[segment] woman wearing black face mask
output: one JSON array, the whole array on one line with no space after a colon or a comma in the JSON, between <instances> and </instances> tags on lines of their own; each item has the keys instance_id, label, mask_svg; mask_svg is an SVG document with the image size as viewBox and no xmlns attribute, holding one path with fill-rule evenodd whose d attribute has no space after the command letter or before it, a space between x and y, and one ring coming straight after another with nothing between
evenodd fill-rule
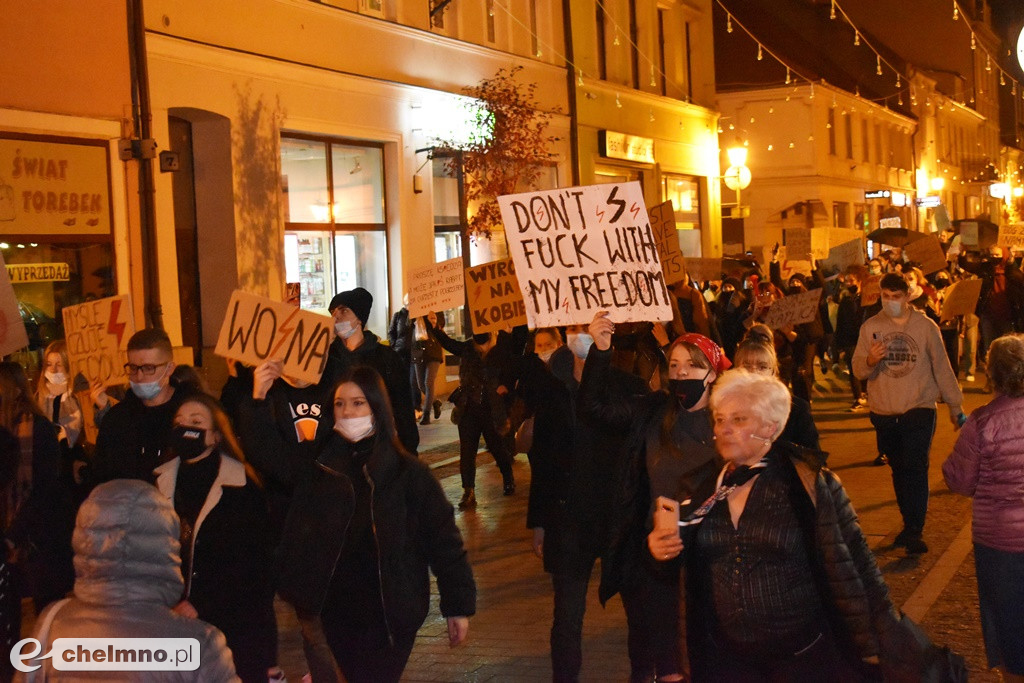
<instances>
[{"instance_id":1,"label":"woman wearing black face mask","mask_svg":"<svg viewBox=\"0 0 1024 683\"><path fill-rule=\"evenodd\" d=\"M202 619L223 631L234 658L236 671L243 681L267 681L269 671L276 666L277 634L271 576L270 522L266 502L255 472L245 461L226 414L217 400L199 393L186 400L177 410L168 447L177 457L156 469L156 487L173 502L181 523L181 566L186 591L174 611L185 616Z\"/></svg>"},{"instance_id":2,"label":"woman wearing black face mask","mask_svg":"<svg viewBox=\"0 0 1024 683\"><path fill-rule=\"evenodd\" d=\"M630 624L630 645L646 647L658 681L682 680L687 667L684 630L678 617L679 601L679 572L663 571L646 561L645 534L651 529L652 503L659 495L678 501L684 514L688 512L697 490L716 475L720 465L714 447L708 402L713 381L732 365L719 346L702 334L683 334L668 347L667 391L655 392L644 397L610 395L599 388L609 386L611 323L600 313L590 327L597 351L589 355L581 388L581 401L602 401L612 405L623 420L622 428L632 430L617 483L617 498L610 516L619 521L610 530L611 551L602 568L602 600L622 590ZM634 668L633 680L640 680L639 672Z\"/></svg>"}]
</instances>

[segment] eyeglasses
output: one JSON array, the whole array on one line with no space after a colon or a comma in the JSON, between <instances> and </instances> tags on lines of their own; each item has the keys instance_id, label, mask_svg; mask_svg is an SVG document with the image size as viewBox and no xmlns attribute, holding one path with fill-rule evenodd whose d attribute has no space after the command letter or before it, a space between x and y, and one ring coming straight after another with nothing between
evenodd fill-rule
<instances>
[{"instance_id":1,"label":"eyeglasses","mask_svg":"<svg viewBox=\"0 0 1024 683\"><path fill-rule=\"evenodd\" d=\"M148 364L138 365L130 363L124 364L123 368L128 375L140 375L149 377L155 374L158 368L161 368L169 364L169 362L158 364Z\"/></svg>"}]
</instances>

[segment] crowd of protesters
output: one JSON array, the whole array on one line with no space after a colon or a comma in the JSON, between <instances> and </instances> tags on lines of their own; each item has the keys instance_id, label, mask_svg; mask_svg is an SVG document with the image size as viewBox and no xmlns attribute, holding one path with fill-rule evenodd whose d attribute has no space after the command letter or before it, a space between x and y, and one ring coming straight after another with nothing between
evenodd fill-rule
<instances>
[{"instance_id":1,"label":"crowd of protesters","mask_svg":"<svg viewBox=\"0 0 1024 683\"><path fill-rule=\"evenodd\" d=\"M551 660L554 681L579 680L585 604L596 563L602 603L619 594L626 610L631 681L837 680L918 680L933 662L894 607L841 484L828 469L812 414L816 373L848 376L852 412L868 411L877 436L878 464L888 464L904 525L894 544L924 554L929 452L940 398L956 428L969 427L945 473L951 487L981 500L978 453L992 437L983 425L1003 420L1021 391L1016 369L988 372L988 387L1007 399L984 420L963 415L960 380L973 383L991 345L997 363L1004 336L1024 329L1024 278L1018 262L998 249L963 256L927 274L895 248L838 272L786 273L779 262L741 265L711 281L674 283L671 322L615 323L602 311L588 325L476 334L461 342L448 335L443 314L412 319L404 307L394 316L386 344L366 327L374 297L361 287L337 294L330 304L335 334L324 373L316 384L289 377L276 359L251 367L230 361L228 382L214 399L195 370L175 365L167 334L147 328L129 340L125 369L130 388L119 398L78 386L62 344L48 346L35 392L18 364L0 363L0 521L8 553L0 569L6 648L19 638L20 598L32 597L47 637L83 635L81 614L103 614L106 633L121 633L135 618L166 635L193 633L208 641L215 680L279 680L275 593L294 608L312 681L398 681L428 612L432 571L453 647L466 639L477 592L452 505L417 453L420 425L440 417L434 385L444 351L459 357L460 384L451 400L460 440L461 498L456 505L469 514L476 506L476 456L481 435L502 474L504 495L515 495L514 455L525 451L532 471L526 523L552 582ZM1022 602L991 574L981 603L991 664L1024 675L1011 606ZM103 517L126 518L129 503L147 512L125 531L161 539L140 562L95 566ZM814 290L822 292L813 318L771 328L769 312L776 302ZM972 277L983 281L975 313L943 318L942 305L951 285ZM1019 549L976 530L976 542L990 549L1001 572L1020 572ZM149 564L154 583L138 589L141 602L111 600L110 585L139 583L134 571ZM83 398L89 398L98 432L94 447L84 444ZM655 510L676 516L666 529Z\"/></svg>"}]
</instances>

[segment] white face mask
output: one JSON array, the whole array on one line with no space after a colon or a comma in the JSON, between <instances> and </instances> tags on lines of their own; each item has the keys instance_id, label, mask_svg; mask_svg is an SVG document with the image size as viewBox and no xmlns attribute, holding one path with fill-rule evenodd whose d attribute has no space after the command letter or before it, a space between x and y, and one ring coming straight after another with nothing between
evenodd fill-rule
<instances>
[{"instance_id":1,"label":"white face mask","mask_svg":"<svg viewBox=\"0 0 1024 683\"><path fill-rule=\"evenodd\" d=\"M553 354L555 350L554 349L547 351L538 354L539 358L545 363L548 363Z\"/></svg>"},{"instance_id":2,"label":"white face mask","mask_svg":"<svg viewBox=\"0 0 1024 683\"><path fill-rule=\"evenodd\" d=\"M282 375L281 379L282 378L286 383L295 388L300 389L308 387L312 385L312 382L295 379L285 375Z\"/></svg>"},{"instance_id":3,"label":"white face mask","mask_svg":"<svg viewBox=\"0 0 1024 683\"><path fill-rule=\"evenodd\" d=\"M334 328L338 336L343 339L349 339L356 331L355 325L348 321L343 321L335 324Z\"/></svg>"},{"instance_id":4,"label":"white face mask","mask_svg":"<svg viewBox=\"0 0 1024 683\"><path fill-rule=\"evenodd\" d=\"M372 414L366 416L350 418L338 418L335 422L334 429L349 442L354 443L358 442L371 435L374 431L375 427Z\"/></svg>"},{"instance_id":5,"label":"white face mask","mask_svg":"<svg viewBox=\"0 0 1024 683\"><path fill-rule=\"evenodd\" d=\"M904 305L902 302L892 301L883 301L883 308L887 315L892 318L900 318L904 312Z\"/></svg>"},{"instance_id":6,"label":"white face mask","mask_svg":"<svg viewBox=\"0 0 1024 683\"><path fill-rule=\"evenodd\" d=\"M586 359L590 349L594 342L593 337L587 333L569 333L567 336L567 345L577 358Z\"/></svg>"},{"instance_id":7,"label":"white face mask","mask_svg":"<svg viewBox=\"0 0 1024 683\"><path fill-rule=\"evenodd\" d=\"M67 373L46 371L45 375L47 380L53 385L60 386L67 384Z\"/></svg>"}]
</instances>

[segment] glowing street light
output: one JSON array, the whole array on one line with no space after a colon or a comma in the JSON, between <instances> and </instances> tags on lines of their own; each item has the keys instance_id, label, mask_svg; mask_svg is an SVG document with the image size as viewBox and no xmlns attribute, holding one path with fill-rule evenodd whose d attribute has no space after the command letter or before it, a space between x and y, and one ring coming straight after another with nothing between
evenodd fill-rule
<instances>
[{"instance_id":1,"label":"glowing street light","mask_svg":"<svg viewBox=\"0 0 1024 683\"><path fill-rule=\"evenodd\" d=\"M736 218L744 217L744 212L741 203L741 190L749 186L752 176L750 169L746 166L747 150L745 146L738 146L726 150L731 165L722 176L727 187L736 191L736 206L731 212L731 217Z\"/></svg>"}]
</instances>

